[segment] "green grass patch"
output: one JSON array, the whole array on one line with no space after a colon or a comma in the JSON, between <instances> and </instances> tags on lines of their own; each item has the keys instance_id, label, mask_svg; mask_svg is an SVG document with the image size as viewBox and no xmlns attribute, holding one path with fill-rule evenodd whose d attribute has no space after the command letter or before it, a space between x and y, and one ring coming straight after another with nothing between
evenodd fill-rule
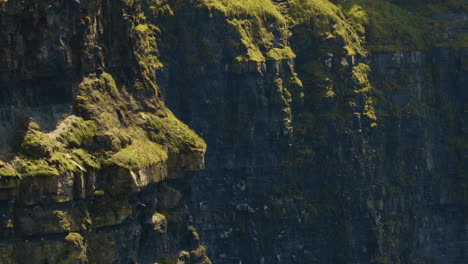
<instances>
[{"instance_id":1,"label":"green grass patch","mask_svg":"<svg viewBox=\"0 0 468 264\"><path fill-rule=\"evenodd\" d=\"M197 151L206 151L206 143L192 130L186 125L178 119L169 111L166 117L159 117L155 115L149 115L148 119L146 120L145 127L151 140L167 147L169 152L175 153Z\"/></svg>"},{"instance_id":2,"label":"green grass patch","mask_svg":"<svg viewBox=\"0 0 468 264\"><path fill-rule=\"evenodd\" d=\"M35 176L57 176L66 172L75 172L79 170L85 170L89 167L98 168L99 164L93 156L83 149L69 149L65 146L73 147L77 147L82 144L84 138L79 136L84 120L80 119L76 119L72 124L66 123L70 127L65 134L70 136L64 140L63 133L59 138L60 142L52 136L39 131L37 125L31 124L22 141L17 158L12 161L10 166L5 165L6 171L10 173L13 167L19 175L28 177ZM72 144L69 142L75 142ZM81 142L79 145L77 142Z\"/></svg>"},{"instance_id":3,"label":"green grass patch","mask_svg":"<svg viewBox=\"0 0 468 264\"><path fill-rule=\"evenodd\" d=\"M226 36L232 40L230 43L238 50L238 55L234 59L239 62L250 61L254 61L277 60L290 58L294 58L295 54L288 46L287 40L288 36L287 21L275 4L268 0L200 0L199 7L207 8L215 15L219 15L226 18L228 30Z\"/></svg>"},{"instance_id":4,"label":"green grass patch","mask_svg":"<svg viewBox=\"0 0 468 264\"><path fill-rule=\"evenodd\" d=\"M35 158L46 157L50 157L52 153L58 149L59 147L58 143L53 139L45 134L46 133L41 132L31 125L24 137L22 142L20 146L20 153L27 156Z\"/></svg>"},{"instance_id":5,"label":"green grass patch","mask_svg":"<svg viewBox=\"0 0 468 264\"><path fill-rule=\"evenodd\" d=\"M143 33L149 30L149 29L148 25L144 24L140 24L136 26L135 29L140 32Z\"/></svg>"},{"instance_id":6,"label":"green grass patch","mask_svg":"<svg viewBox=\"0 0 468 264\"><path fill-rule=\"evenodd\" d=\"M409 10L387 1L379 0L354 0L348 1L340 0L339 3L347 17L358 31L365 32L368 49L372 52L396 52L410 50L424 50L432 40L431 33L431 20L423 16L415 10Z\"/></svg>"},{"instance_id":7,"label":"green grass patch","mask_svg":"<svg viewBox=\"0 0 468 264\"><path fill-rule=\"evenodd\" d=\"M331 40L340 41L343 43L342 48L346 51L346 55L354 55L358 54L363 55L367 53L363 46L364 42L363 37L358 33L362 33L362 28L356 29L350 21L346 19L346 17L341 8L329 1L317 0L293 0L289 2L290 6L288 13L291 21L295 24L313 23L313 31L316 37L323 40Z\"/></svg>"},{"instance_id":8,"label":"green grass patch","mask_svg":"<svg viewBox=\"0 0 468 264\"><path fill-rule=\"evenodd\" d=\"M375 107L376 103L376 99L373 95L372 90L372 86L369 80L369 74L372 72L369 66L363 63L360 63L352 68L352 75L358 86L358 88L353 92L361 94L364 98L364 110L363 115L370 119L370 120L375 121L378 119ZM370 127L376 127L378 123L373 122Z\"/></svg>"},{"instance_id":9,"label":"green grass patch","mask_svg":"<svg viewBox=\"0 0 468 264\"><path fill-rule=\"evenodd\" d=\"M0 179L10 177L19 177L19 175L15 168L10 164L4 162L0 160Z\"/></svg>"},{"instance_id":10,"label":"green grass patch","mask_svg":"<svg viewBox=\"0 0 468 264\"><path fill-rule=\"evenodd\" d=\"M94 155L92 155L87 151L83 149L72 149L70 153L70 155L74 158L72 159L76 161L80 164L82 164L86 167L97 169L101 167L101 163L102 163L100 159Z\"/></svg>"},{"instance_id":11,"label":"green grass patch","mask_svg":"<svg viewBox=\"0 0 468 264\"><path fill-rule=\"evenodd\" d=\"M144 141L136 140L129 147L124 148L112 155L108 161L108 165L116 165L120 167L131 169L138 169L159 162L167 160L167 153L162 149L160 145L149 141Z\"/></svg>"},{"instance_id":12,"label":"green grass patch","mask_svg":"<svg viewBox=\"0 0 468 264\"><path fill-rule=\"evenodd\" d=\"M155 82L155 78L154 74L155 70L163 66L157 55L158 53L158 49L156 36L160 29L156 26L148 23L149 24L140 24L135 27L135 31L137 32L136 47L134 51L134 55L138 62L139 69L138 73L139 77L135 83L133 88L137 90L150 90L154 92L158 91Z\"/></svg>"},{"instance_id":13,"label":"green grass patch","mask_svg":"<svg viewBox=\"0 0 468 264\"><path fill-rule=\"evenodd\" d=\"M223 12L226 16L231 17L243 17L250 16L248 17L258 18L262 20L266 20L270 19L285 22L285 20L281 13L277 10L276 6L269 0L200 0L201 4L205 5L211 9L215 9Z\"/></svg>"},{"instance_id":14,"label":"green grass patch","mask_svg":"<svg viewBox=\"0 0 468 264\"><path fill-rule=\"evenodd\" d=\"M371 84L369 80L369 75L371 71L370 67L364 63L360 63L352 68L352 75L353 77L357 82L360 87L356 92L366 92L370 91L371 87Z\"/></svg>"},{"instance_id":15,"label":"green grass patch","mask_svg":"<svg viewBox=\"0 0 468 264\"><path fill-rule=\"evenodd\" d=\"M24 177L41 176L56 176L61 175L57 168L53 166L45 159L30 159L24 158L15 162L15 166L19 174Z\"/></svg>"},{"instance_id":16,"label":"green grass patch","mask_svg":"<svg viewBox=\"0 0 468 264\"><path fill-rule=\"evenodd\" d=\"M80 118L72 123L69 127L69 130L62 132L59 139L62 143L68 147L77 148L88 148L90 144L94 139L98 132L98 127L95 121L91 120L86 121Z\"/></svg>"},{"instance_id":17,"label":"green grass patch","mask_svg":"<svg viewBox=\"0 0 468 264\"><path fill-rule=\"evenodd\" d=\"M168 221L167 220L165 215L158 212L155 212L153 215L153 217L156 217L164 221Z\"/></svg>"},{"instance_id":18,"label":"green grass patch","mask_svg":"<svg viewBox=\"0 0 468 264\"><path fill-rule=\"evenodd\" d=\"M290 47L286 47L282 48L274 48L270 50L266 53L266 56L267 60L278 60L290 58L295 58L296 56L295 54Z\"/></svg>"}]
</instances>

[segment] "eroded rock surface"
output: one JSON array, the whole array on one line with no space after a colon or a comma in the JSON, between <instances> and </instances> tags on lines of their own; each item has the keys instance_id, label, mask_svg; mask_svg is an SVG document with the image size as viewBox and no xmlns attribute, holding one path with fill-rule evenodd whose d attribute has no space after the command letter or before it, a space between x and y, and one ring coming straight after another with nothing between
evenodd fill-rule
<instances>
[{"instance_id":1,"label":"eroded rock surface","mask_svg":"<svg viewBox=\"0 0 468 264\"><path fill-rule=\"evenodd\" d=\"M204 0L26 1L0 0L0 260L5 263L145 263L210 264L217 264L284 263L467 263L466 121L467 53L466 33L467 7L462 1L308 0Z\"/></svg>"},{"instance_id":2,"label":"eroded rock surface","mask_svg":"<svg viewBox=\"0 0 468 264\"><path fill-rule=\"evenodd\" d=\"M0 10L0 159L0 263L6 263L165 263L209 263L199 238L189 219L191 181L190 172L204 168L205 143L165 107L155 80L154 70L160 66L154 34L154 26L147 24L148 7L141 1L0 1Z\"/></svg>"}]
</instances>

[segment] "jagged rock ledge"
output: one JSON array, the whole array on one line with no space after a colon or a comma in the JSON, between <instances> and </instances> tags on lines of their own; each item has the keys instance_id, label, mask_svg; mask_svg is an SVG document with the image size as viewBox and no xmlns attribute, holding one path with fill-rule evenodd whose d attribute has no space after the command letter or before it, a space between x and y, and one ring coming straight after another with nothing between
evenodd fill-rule
<instances>
[{"instance_id":1,"label":"jagged rock ledge","mask_svg":"<svg viewBox=\"0 0 468 264\"><path fill-rule=\"evenodd\" d=\"M46 261L61 263L65 260L95 263L109 263L124 259L147 263L163 258L177 258L183 260L176 263L209 263L204 248L200 246L198 234L187 222L188 212L186 202L187 188L190 188L190 177L183 176L185 172L202 169L204 165L204 151L195 151L191 153L171 154L168 160L152 164L136 170L125 168L111 167L85 172L69 172L54 176L46 176L24 177L19 181L3 183L0 192L0 205L4 213L1 217L0 255L8 263L42 263ZM186 245L185 249L179 248L180 252L174 251L178 245ZM139 242L145 244L144 248L138 246ZM26 254L30 256L27 260L22 257Z\"/></svg>"}]
</instances>

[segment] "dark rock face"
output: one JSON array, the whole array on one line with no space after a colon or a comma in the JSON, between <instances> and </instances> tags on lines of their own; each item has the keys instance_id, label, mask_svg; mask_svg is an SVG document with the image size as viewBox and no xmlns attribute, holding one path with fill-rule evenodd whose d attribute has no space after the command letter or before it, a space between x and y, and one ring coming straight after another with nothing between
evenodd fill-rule
<instances>
[{"instance_id":1,"label":"dark rock face","mask_svg":"<svg viewBox=\"0 0 468 264\"><path fill-rule=\"evenodd\" d=\"M2 137L0 152L3 156L12 151L10 147L11 140L19 140L14 137L18 124L23 124L28 117L33 117L44 129L53 130L58 120L71 112L73 90L84 75L95 71L97 67L104 65L104 56L101 44L105 37L103 21L100 17L106 16L106 26L115 26L119 23L108 23L110 19L109 14L103 14L100 7L107 4L97 1L88 1L80 6L80 2L66 1L56 1L52 4L47 1L40 1L33 3L22 3L15 1L10 1L2 4L2 11L0 15L1 31L0 78L1 82L0 97L1 128L0 132Z\"/></svg>"},{"instance_id":2,"label":"dark rock face","mask_svg":"<svg viewBox=\"0 0 468 264\"><path fill-rule=\"evenodd\" d=\"M305 248L304 243L313 243L302 226L298 225L299 215L290 215L276 204L290 190L295 192L291 177L300 169L289 168L282 163L294 154L289 142L292 131L283 108L281 91L275 83L278 76L287 80L294 74L293 61L273 61L265 63L251 63L228 65L210 65L186 68L170 68L159 74L159 79L166 83L167 87L162 86L166 102L178 113L180 117L196 129L198 133L208 140L209 147L206 158L207 167L194 178L193 207L193 217L195 224L203 233L202 238L217 263L290 263L283 259L276 259L284 252L291 257L301 258ZM298 210L291 200L292 210ZM189 98L189 105L183 99ZM190 76L199 76L194 80ZM182 76L189 76L186 80Z\"/></svg>"},{"instance_id":3,"label":"dark rock face","mask_svg":"<svg viewBox=\"0 0 468 264\"><path fill-rule=\"evenodd\" d=\"M302 61L281 61L251 64L184 66L169 68L158 74L168 105L185 121L207 140L206 169L195 174L193 185L193 218L211 257L215 263L462 263L466 261L467 235L465 228L467 216L466 199L466 146L461 141L466 130L466 102L467 50L438 49L433 51L377 54L372 55L370 79L376 90L378 123L375 127L363 116L340 120L339 116L326 116L337 106L347 104L350 98L359 103L363 99L339 89L351 89L348 72L353 65L338 58L330 58L330 67L338 96L321 102L307 101L316 94L317 84L304 82L296 93L305 92L303 103L297 96L291 105L294 121L289 123L280 99L281 91L275 83L275 79L289 80L296 72L303 81L307 80L304 72L293 70L296 65L300 70ZM295 87L289 83L284 86L294 95ZM305 134L294 132L308 125ZM341 114L346 117L346 109Z\"/></svg>"},{"instance_id":4,"label":"dark rock face","mask_svg":"<svg viewBox=\"0 0 468 264\"><path fill-rule=\"evenodd\" d=\"M154 82L154 76L144 74L155 67L155 43L149 44L150 33L145 32L144 15L147 10L138 2L116 1L0 1L0 257L0 263L154 263L210 263L200 242L200 238L190 222L188 207L191 195L191 172L204 168L204 150L194 148L182 139L174 137L175 146L167 147L168 140L150 139L142 129L125 140L125 131L135 131L145 126L134 122L140 117L145 118L158 112L158 117L170 117L171 121L185 136L193 139L196 135L180 125L164 106ZM109 163L105 153L125 149L141 139L146 146L159 143L156 154L143 153L146 158L130 166ZM79 128L85 119L95 128L82 130L71 146L67 142L67 128ZM73 154L78 150L92 163L80 163ZM28 134L38 136L30 138L28 151L23 151ZM31 176L20 171L32 165ZM130 161L140 154L126 155L121 152ZM72 166L61 171L64 161ZM107 132L114 129L122 129L113 135ZM166 128L158 127L158 132L164 132ZM88 136L86 144L79 143ZM107 131L95 133L99 128ZM178 149L179 144L187 149Z\"/></svg>"},{"instance_id":5,"label":"dark rock face","mask_svg":"<svg viewBox=\"0 0 468 264\"><path fill-rule=\"evenodd\" d=\"M94 196L83 199L77 199L64 203L45 203L35 204L25 207L18 204L7 204L2 201L3 220L11 225L2 226L2 258L5 263L42 263L46 262L61 263L66 260L83 263L153 263L169 253L182 248L195 249L199 248L199 238L195 231L188 229L186 200L181 199L168 206L157 202L159 196L164 196L168 187L179 188L180 194L189 197L190 182L186 180L176 180L152 185L142 189L136 193L121 197ZM203 261L204 253L193 261ZM165 228L156 228L157 222ZM155 212L161 212L165 215L157 213L161 219L157 217Z\"/></svg>"},{"instance_id":6,"label":"dark rock face","mask_svg":"<svg viewBox=\"0 0 468 264\"><path fill-rule=\"evenodd\" d=\"M329 1L263 1L264 5L275 11L230 9L219 1L186 0L105 1L97 0L65 1L0 1L0 263L144 263L210 264L208 256L217 264L322 263L467 263L467 138L467 47L445 47L464 34L465 12L437 16L439 21L459 21L439 36L443 45L419 51L367 53L356 30L343 12ZM53 153L72 161L72 167L53 174L29 176L11 172L17 160L38 161L56 169L62 161L42 157ZM94 121L96 128L88 142L65 144L56 129L66 127L64 119ZM207 141L207 153L186 143L196 135L171 125L179 124L164 104ZM33 120L41 128L32 130L54 142L45 146L37 144L22 152L22 142ZM300 12L313 12L294 22L287 8L300 10L299 2L315 2ZM71 156L78 147L90 161L78 164ZM107 153L120 154L118 163L110 163ZM139 141L143 147L121 154ZM158 144L157 155L148 154L153 144ZM141 161L139 154L151 159Z\"/></svg>"}]
</instances>

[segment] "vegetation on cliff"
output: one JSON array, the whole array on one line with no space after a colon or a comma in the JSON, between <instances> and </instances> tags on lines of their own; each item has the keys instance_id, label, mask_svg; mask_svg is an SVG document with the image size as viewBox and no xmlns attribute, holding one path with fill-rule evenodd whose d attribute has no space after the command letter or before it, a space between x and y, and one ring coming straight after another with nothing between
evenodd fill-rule
<instances>
[{"instance_id":1,"label":"vegetation on cliff","mask_svg":"<svg viewBox=\"0 0 468 264\"><path fill-rule=\"evenodd\" d=\"M463 39L444 40L439 37L444 34L447 27L456 25L456 22L451 22L452 25L444 24L436 18L438 15L448 11L455 12L460 12L460 10L468 10L468 4L464 1L457 0L431 4L412 1L402 4L396 4L391 1L379 0L353 0L351 1L339 0L337 2L347 17L357 28L361 28L366 37L368 50L372 52L399 52L413 50L425 50L437 45L444 45L451 47L468 46L468 42L463 44Z\"/></svg>"},{"instance_id":2,"label":"vegetation on cliff","mask_svg":"<svg viewBox=\"0 0 468 264\"><path fill-rule=\"evenodd\" d=\"M339 6L336 5L329 1L311 0L294 0L289 3L289 7L287 15L294 25L309 23L312 28L313 33L316 37L325 41L342 43L342 47L347 52L343 55L350 55L350 56L358 54L363 56L367 53L363 46L364 42L362 34L362 27L357 27L356 23L354 24L347 20L345 15Z\"/></svg>"},{"instance_id":3,"label":"vegetation on cliff","mask_svg":"<svg viewBox=\"0 0 468 264\"><path fill-rule=\"evenodd\" d=\"M424 49L431 38L429 20L418 13L411 12L388 1L378 0L376 1L360 0L354 1L338 1L350 21L357 27L361 29L361 32L366 34L369 49L373 52L380 52L401 50L410 49Z\"/></svg>"},{"instance_id":4,"label":"vegetation on cliff","mask_svg":"<svg viewBox=\"0 0 468 264\"><path fill-rule=\"evenodd\" d=\"M447 27L464 28L463 22L454 24L440 22L437 17L448 11L456 18L456 8L466 9L466 1L456 0L421 5L419 0L404 4L381 0L291 0L287 1L253 0L207 0L41 1L27 7L24 1L0 0L0 23L7 16L21 20L13 31L3 34L0 61L0 80L18 77L18 82L9 83L21 96L30 97L38 90L50 91L51 87L68 88L72 110L50 129L38 126L39 120L29 119L17 130L19 140L11 145L15 152L5 161L0 161L0 186L2 199L18 199L18 203L36 211L57 202L60 210L54 210L55 224L47 224L44 232L63 239L56 248L38 249L35 257L41 262L50 262L48 253L52 252L67 262L98 262L86 259L89 252L96 251L90 243L97 227L100 235L115 234L115 238L103 237L104 245L128 245L109 227L142 228L133 233L136 239L149 223L137 222L151 216L165 228L167 223L175 227L187 213L185 205L161 213L141 213L165 202L159 197L150 197L147 191L129 199L139 204L128 204L129 194L143 185L166 178L166 165L183 167L185 155L205 153L207 147L204 141L166 107L156 80L166 74L191 72L177 93L191 92L201 87L190 82L199 78L210 79L213 72L223 77L208 84L206 90L225 82L230 92L220 95L222 123L226 122L226 133L212 141L218 144L230 136L235 144L247 138L253 142L264 135L270 145L278 145L248 161L238 154L221 161L226 178L237 175L241 162L251 167L238 186L226 180L220 185L229 184L232 191L249 189L252 172L267 164L275 169L291 168L286 177L278 177L271 182L278 191L263 204L274 203L271 208L264 206L264 214L274 220L317 220L335 223L342 241L353 239L344 220L355 193L372 199L366 201L369 208L381 197L395 195L395 189L415 189L417 177L440 173L436 170L420 172L427 168L433 168L433 156L417 164L405 161L432 148L444 153L441 146L448 145L457 163L457 177L464 173L461 155L467 144L467 137L455 136L450 140L432 145L419 143L421 130L425 116L441 110L437 115L447 117L442 124L456 130L458 107L434 92L428 96L434 105L421 103L417 88L407 87L393 80L380 86L372 77L389 76L391 72L375 73L371 67L372 53L394 53L438 47L455 48L468 47L466 35L450 35L443 32ZM385 178L387 169L379 166L388 160L404 171L389 179L397 184L378 183L347 194L348 183L356 179L367 183ZM404 153L393 153L393 137L380 132L394 121L398 129L388 129L400 137L413 133L404 140L416 145ZM160 263L171 263L182 257L187 262L211 263L205 256L204 247L191 251L167 256ZM231 93L238 95L231 78L246 77L254 79L242 88L259 96L238 105ZM379 99L391 93L411 89L409 103L402 107ZM330 184L322 200L306 196L309 180ZM4 214L1 225L16 235L24 231L14 228L20 221L12 221ZM229 235L241 232L247 240L254 227L241 220L240 228L229 231ZM266 112L259 123L244 114L245 107ZM391 218L383 219L380 227L385 226L390 233L400 229L400 224ZM81 217L70 213L67 208L86 202ZM388 247L398 254L399 240L389 235ZM65 86L58 86L54 77L67 71ZM3 57L25 57L31 53L31 59L3 61ZM238 145L232 150L220 150L224 154L244 150L244 145ZM380 115L387 106L391 116L391 123ZM209 118L203 128L223 125ZM215 107L217 103L201 97L199 103ZM300 210L301 217L291 213L296 205L306 205ZM402 200L401 207L412 201L395 197L391 202ZM404 123L402 113L417 119ZM188 112L199 110L198 105L187 105ZM297 168L307 168L307 175L298 175ZM301 166L313 164L316 160L324 162L313 168ZM400 123L414 125L417 129L400 127ZM249 208L249 213L242 215L241 219L258 212ZM191 102L195 98L185 95L183 102ZM373 198L372 188L383 190ZM179 193L174 191L171 199L180 200ZM277 184L283 180L299 187ZM168 86L180 81L171 76ZM151 179L143 174L162 173ZM310 170L318 174L321 178L310 177ZM161 190L151 190L154 194L165 195ZM148 206L148 200L159 201L153 206ZM223 214L225 222L234 213ZM15 188L23 192L18 195L10 190ZM341 262L346 262L344 254L338 256ZM43 68L41 61L52 61ZM46 84L36 86L35 79ZM41 36L35 38L31 28ZM417 80L406 86L424 82ZM23 188L16 188L20 179ZM442 72L436 68L431 74ZM400 69L398 74L409 74ZM105 249L113 255L114 249Z\"/></svg>"},{"instance_id":5,"label":"vegetation on cliff","mask_svg":"<svg viewBox=\"0 0 468 264\"><path fill-rule=\"evenodd\" d=\"M167 152L203 151L206 147L202 139L176 118L163 104L154 73L162 65L158 43L162 37L174 41L172 33L167 31L184 9L189 8L208 11L209 19L224 22L217 30L224 29L227 46L234 50L232 59L239 62L289 59L295 57L298 51L303 57L316 56L298 64L300 71L306 75L293 77L301 84L303 80L312 79L320 88L319 97L323 99L336 97L337 93L327 67L322 59L328 56L357 56L365 59L369 52L391 52L426 48L436 40L434 28L441 30L444 26L435 27L431 14L457 8L466 9L466 3L459 1L426 5L412 3L401 5L381 0L372 1L364 0L340 1L296 0L275 2L267 0L258 1L248 0L205 0L182 2L173 0L161 1L148 0L143 2L123 1L122 6L133 20L127 25L134 41L131 55L135 63L135 73L132 78L122 77L119 71L112 73L111 69L95 68L96 72L83 77L75 92L74 111L78 119L64 121L59 136L46 134L32 122L19 146L17 157L10 162L0 163L0 175L9 177L41 175L56 175L69 171L84 170L112 164L129 168L136 168L167 159ZM377 119L368 76L371 71L364 61L357 65L352 65L352 75L360 88L355 91L365 97L364 115L373 120ZM291 47L291 35L295 38L308 38L321 48L318 54L302 52L309 46ZM90 40L85 49L87 56L95 56L90 53L94 48L102 56L103 48ZM286 92L284 101L287 118L291 123L291 98ZM466 38L451 41L454 47L466 47ZM152 149L143 155L135 155L144 145ZM82 20L84 26L91 27L93 22L87 18ZM8 9L9 2L3 1L3 8ZM14 4L15 10L22 6ZM90 35L90 39L98 37Z\"/></svg>"},{"instance_id":6,"label":"vegetation on cliff","mask_svg":"<svg viewBox=\"0 0 468 264\"><path fill-rule=\"evenodd\" d=\"M91 59L89 73L82 76L77 84L69 84L74 86L73 113L57 124L57 129L48 133L44 132L33 120L29 121L17 150L16 156L8 162L2 162L0 168L0 177L55 176L68 172L86 171L90 169L98 169L104 166L115 166L130 169L139 169L167 159L169 153L205 152L206 146L204 141L178 119L164 106L154 73L162 65L158 58L158 50L156 36L159 31L156 25L148 23L146 16L153 11L138 1L124 1L115 4L126 10L126 17L138 23L120 23L131 33L128 37L133 39L130 55L135 64L134 73L131 77L119 70L105 71L105 65L98 66L104 59L104 41L96 42L101 37L102 31L85 30L86 38L83 60ZM82 27L93 27L95 21L86 16L82 21ZM18 4L11 8L19 9L25 8ZM9 3L5 3L4 8L9 9Z\"/></svg>"},{"instance_id":7,"label":"vegetation on cliff","mask_svg":"<svg viewBox=\"0 0 468 264\"><path fill-rule=\"evenodd\" d=\"M253 61L276 60L291 58L295 57L287 42L288 34L288 28L286 20L271 1L267 0L256 1L250 0L238 0L234 1L224 0L201 0L199 4L203 7L207 8L216 15L221 15L226 18L226 22L228 27L232 28L234 35L229 37L233 37L238 49L241 53L235 59L238 61L244 61L249 60Z\"/></svg>"}]
</instances>

